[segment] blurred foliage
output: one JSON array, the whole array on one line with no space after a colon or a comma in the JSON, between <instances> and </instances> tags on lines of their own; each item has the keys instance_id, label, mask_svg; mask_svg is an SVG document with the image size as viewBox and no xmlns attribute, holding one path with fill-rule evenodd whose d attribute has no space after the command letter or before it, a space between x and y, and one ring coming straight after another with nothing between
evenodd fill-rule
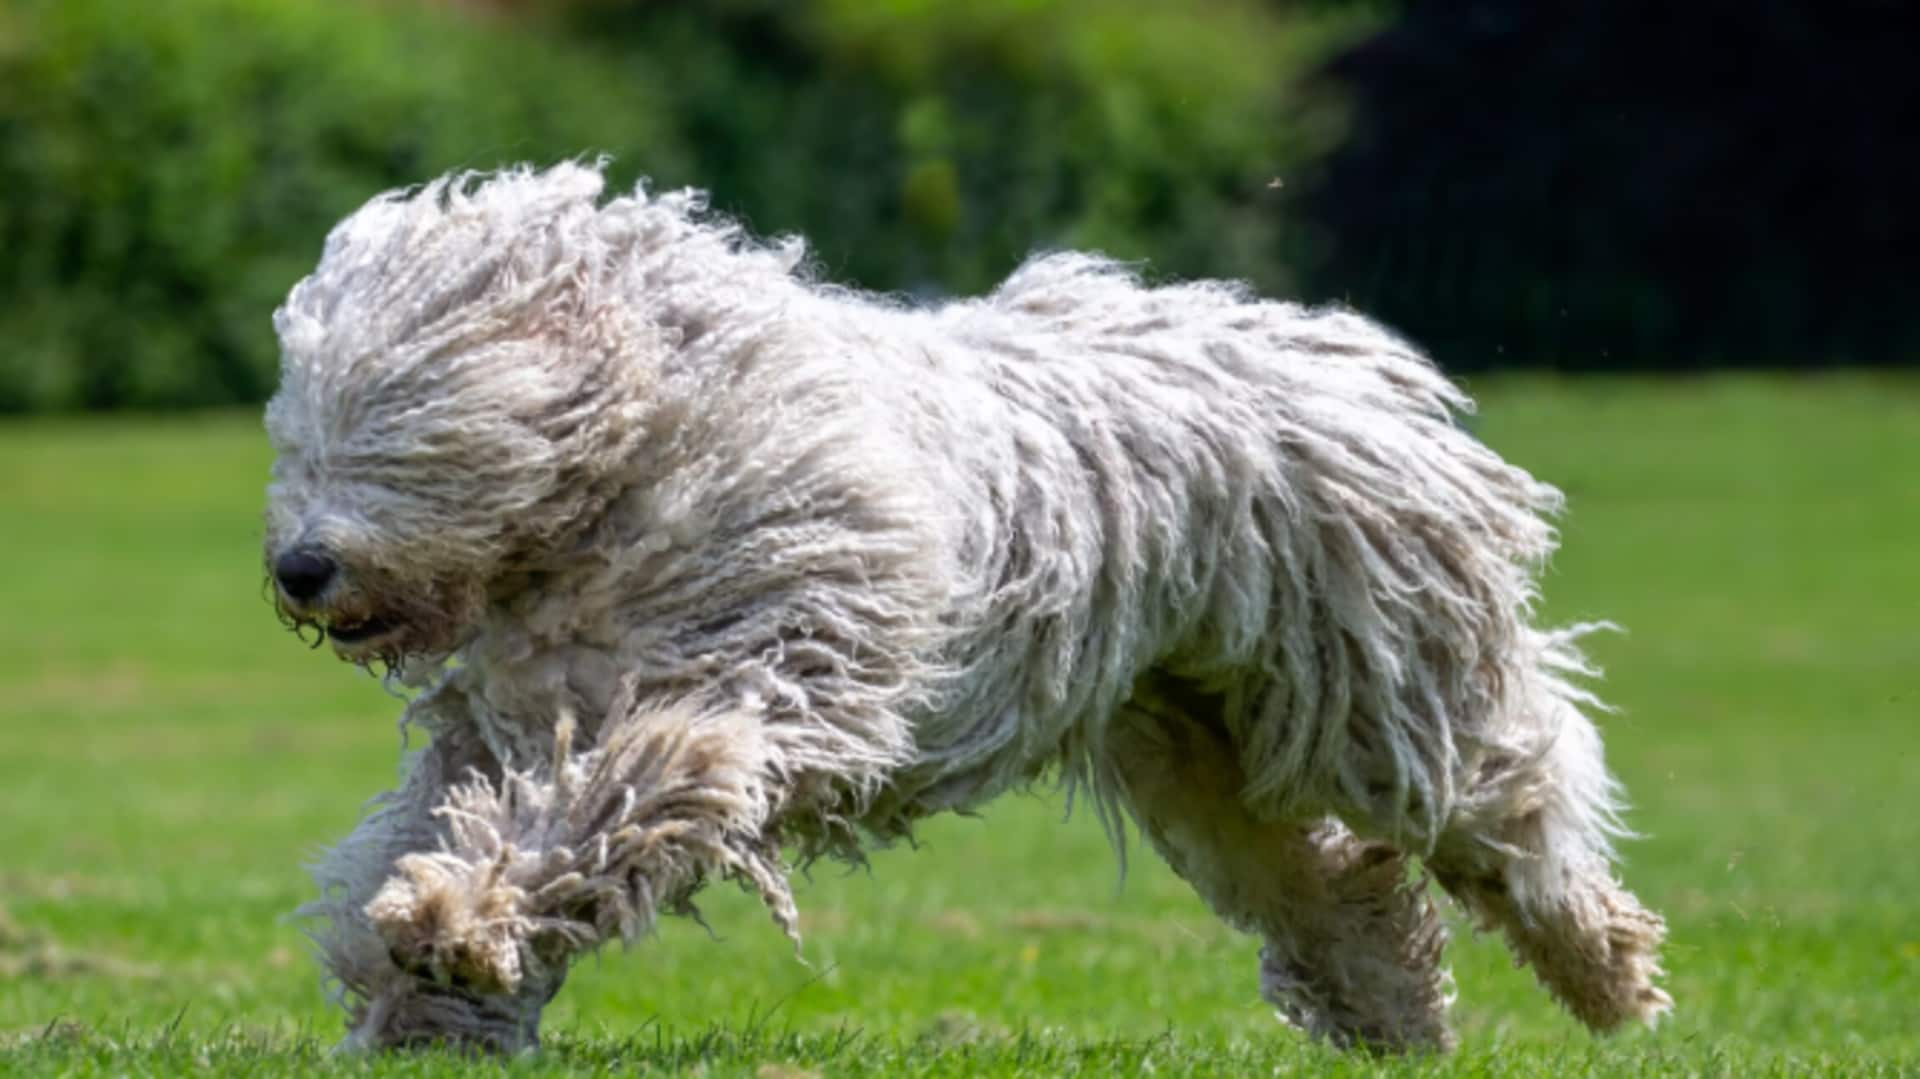
<instances>
[{"instance_id":1,"label":"blurred foliage","mask_svg":"<svg viewBox=\"0 0 1920 1079\"><path fill-rule=\"evenodd\" d=\"M0 411L256 401L271 390L274 362L268 312L316 256L326 227L374 192L452 169L609 151L619 176L710 187L716 205L763 231L808 234L826 275L881 289L929 293L983 288L1037 247L1094 247L1174 275L1239 275L1274 290L1289 286L1280 185L1334 142L1341 118L1333 103L1293 93L1306 72L1380 21L1366 9L1209 0L1192 3L884 0L714 0L699 4L586 0L465 7L307 0L0 0L0 362Z\"/></svg>"},{"instance_id":2,"label":"blurred foliage","mask_svg":"<svg viewBox=\"0 0 1920 1079\"><path fill-rule=\"evenodd\" d=\"M698 5L576 0L547 8L581 41L663 79L675 99L672 112L717 205L768 231L801 231L813 242L829 275L872 287L923 292L973 291L988 286L1036 248L1095 248L1125 259L1151 259L1156 273L1245 277L1271 289L1288 287L1290 251L1274 179L1306 166L1336 141L1342 117L1332 96L1301 93L1304 78L1338 49L1381 23L1367 6L1309 8L1228 0L1167 4L1149 0L818 0L719 0Z\"/></svg>"},{"instance_id":3,"label":"blurred foliage","mask_svg":"<svg viewBox=\"0 0 1920 1079\"><path fill-rule=\"evenodd\" d=\"M457 167L486 168L521 159L551 159L602 148L680 172L680 159L644 71L601 63L546 36L481 24L450 12L306 0L30 0L0 5L0 342L0 411L203 404L258 400L272 390L276 360L268 315L290 285L313 264L329 225L373 193Z\"/></svg>"}]
</instances>

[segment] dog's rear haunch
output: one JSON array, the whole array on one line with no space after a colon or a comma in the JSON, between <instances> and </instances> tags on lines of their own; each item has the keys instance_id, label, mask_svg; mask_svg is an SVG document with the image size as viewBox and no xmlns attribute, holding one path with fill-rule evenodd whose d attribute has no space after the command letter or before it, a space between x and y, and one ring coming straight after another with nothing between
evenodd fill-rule
<instances>
[{"instance_id":1,"label":"dog's rear haunch","mask_svg":"<svg viewBox=\"0 0 1920 1079\"><path fill-rule=\"evenodd\" d=\"M603 198L595 166L451 178L375 199L342 223L275 317L284 360L266 422L276 450L265 555L281 617L416 690L404 720L428 735L401 784L319 867L318 940L358 1047L449 1041L512 1050L536 1044L539 1015L577 957L614 937L633 938L720 876L753 888L798 943L785 857L840 856L904 835L915 820L1054 774L1087 793L1118 843L1129 819L1225 922L1260 938L1258 987L1286 1020L1333 1043L1402 1051L1450 1046L1443 925L1409 858L1508 944L1577 1018L1598 1031L1657 1016L1670 1002L1654 983L1663 924L1613 879L1609 841L1621 831L1572 629L1540 629L1529 617L1560 497L1456 426L1470 402L1410 346L1355 313L1264 300L1231 283L1148 286L1118 264L1078 254L1036 257L988 297L922 309L813 282L799 242L757 244L687 193Z\"/></svg>"}]
</instances>

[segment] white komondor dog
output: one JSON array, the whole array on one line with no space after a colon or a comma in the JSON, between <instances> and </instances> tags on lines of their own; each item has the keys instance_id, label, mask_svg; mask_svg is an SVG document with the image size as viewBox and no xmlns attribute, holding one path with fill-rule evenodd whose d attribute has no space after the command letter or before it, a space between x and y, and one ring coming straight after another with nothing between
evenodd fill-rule
<instances>
[{"instance_id":1,"label":"white komondor dog","mask_svg":"<svg viewBox=\"0 0 1920 1079\"><path fill-rule=\"evenodd\" d=\"M1613 879L1609 842L1621 829L1571 630L1538 629L1529 618L1559 496L1455 426L1469 402L1411 346L1356 314L1263 300L1230 283L1150 286L1116 263L1077 254L1034 258L988 297L922 309L813 282L798 243L756 244L688 193L602 198L599 169L571 164L443 181L376 198L342 223L276 316L284 370L266 422L275 450L265 555L283 617L417 690L402 721L429 734L397 789L318 866L321 949L360 1047L447 1041L511 1050L536 1044L539 1015L577 957L610 939L638 936L716 877L744 883L798 942L785 857L857 857L931 813L969 807L1052 774L1086 793L1117 842L1128 817L1225 922L1260 937L1259 988L1285 1019L1334 1043L1398 1050L1449 1046L1443 925L1411 858L1511 948L1574 1015L1596 1031L1657 1016L1670 1002L1654 982L1663 924Z\"/></svg>"}]
</instances>

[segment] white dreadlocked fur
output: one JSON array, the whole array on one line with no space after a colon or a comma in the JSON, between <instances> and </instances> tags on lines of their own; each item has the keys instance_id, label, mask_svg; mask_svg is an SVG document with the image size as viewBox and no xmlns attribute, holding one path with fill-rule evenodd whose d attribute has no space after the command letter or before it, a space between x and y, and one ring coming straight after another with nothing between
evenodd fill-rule
<instances>
[{"instance_id":1,"label":"white dreadlocked fur","mask_svg":"<svg viewBox=\"0 0 1920 1079\"><path fill-rule=\"evenodd\" d=\"M1455 425L1470 402L1410 346L1356 314L1263 300L1230 283L1148 286L1119 264L1078 254L1036 257L990 296L923 310L811 282L798 242L759 246L688 193L602 198L598 166L453 177L375 199L334 229L319 265L277 312L284 376L266 417L276 452L266 551L282 616L419 690L402 719L431 734L397 791L317 867L321 950L362 1047L449 1040L511 1050L529 1045L571 959L611 938L637 936L716 876L747 884L799 942L782 853L852 857L935 811L968 807L1052 773L1087 790L1116 840L1128 816L1225 921L1261 936L1261 990L1291 1022L1338 1043L1402 1049L1448 1046L1442 925L1409 856L1510 944L1578 1018L1601 1031L1666 1009L1654 955L1665 928L1612 878L1609 841L1620 829L1572 630L1535 629L1529 614L1560 498Z\"/></svg>"}]
</instances>

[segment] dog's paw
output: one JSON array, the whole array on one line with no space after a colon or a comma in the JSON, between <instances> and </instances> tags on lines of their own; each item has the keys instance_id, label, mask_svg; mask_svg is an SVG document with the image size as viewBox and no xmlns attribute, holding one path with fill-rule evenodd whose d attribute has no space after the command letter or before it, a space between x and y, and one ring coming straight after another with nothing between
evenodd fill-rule
<instances>
[{"instance_id":1,"label":"dog's paw","mask_svg":"<svg viewBox=\"0 0 1920 1079\"><path fill-rule=\"evenodd\" d=\"M366 915L387 943L390 958L401 970L424 980L478 994L511 994L519 988L523 972L518 918L510 905L499 902L500 896L474 893L459 886L459 878L405 873L389 881L366 907Z\"/></svg>"},{"instance_id":2,"label":"dog's paw","mask_svg":"<svg viewBox=\"0 0 1920 1079\"><path fill-rule=\"evenodd\" d=\"M435 1050L451 1052L471 1059L481 1055L506 1057L537 1051L540 1043L538 1032L539 1007L551 994L516 997L483 995L421 979L410 979L384 986L378 998L363 1002L351 1012L348 1035L330 1051L334 1058L348 1058L392 1050Z\"/></svg>"}]
</instances>

